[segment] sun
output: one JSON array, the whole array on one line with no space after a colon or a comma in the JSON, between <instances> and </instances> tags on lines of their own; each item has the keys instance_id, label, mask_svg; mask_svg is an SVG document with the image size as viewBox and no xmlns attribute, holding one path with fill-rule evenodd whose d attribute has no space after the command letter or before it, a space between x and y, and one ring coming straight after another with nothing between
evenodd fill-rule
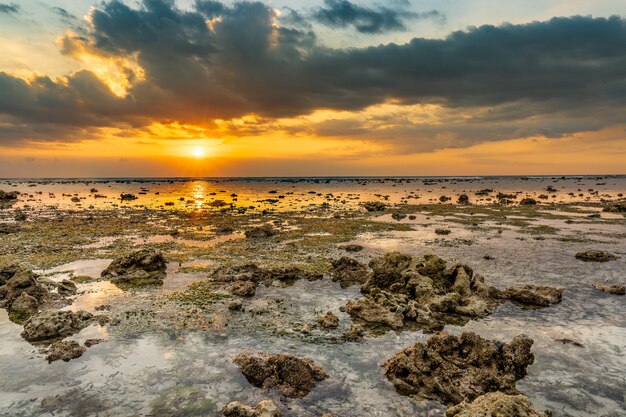
<instances>
[{"instance_id":1,"label":"sun","mask_svg":"<svg viewBox=\"0 0 626 417\"><path fill-rule=\"evenodd\" d=\"M206 153L206 152L205 148L198 146L191 148L191 155L195 158L201 159L201 158L205 157Z\"/></svg>"}]
</instances>

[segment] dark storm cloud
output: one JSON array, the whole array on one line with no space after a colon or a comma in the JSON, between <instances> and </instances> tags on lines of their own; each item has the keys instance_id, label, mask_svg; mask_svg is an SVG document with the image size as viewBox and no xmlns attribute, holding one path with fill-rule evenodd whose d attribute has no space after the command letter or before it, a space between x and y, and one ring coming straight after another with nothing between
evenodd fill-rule
<instances>
[{"instance_id":1,"label":"dark storm cloud","mask_svg":"<svg viewBox=\"0 0 626 417\"><path fill-rule=\"evenodd\" d=\"M14 3L9 4L1 3L0 4L0 14L18 14L20 11L20 6Z\"/></svg>"},{"instance_id":2,"label":"dark storm cloud","mask_svg":"<svg viewBox=\"0 0 626 417\"><path fill-rule=\"evenodd\" d=\"M362 33L381 33L391 31L401 31L406 30L405 21L413 19L432 19L440 22L445 20L445 16L437 11L433 11L422 13L417 13L399 8L394 9L383 7L376 9L369 8L352 3L347 0L324 0L325 7L317 10L313 15L315 20L325 25L336 28L344 28L352 25L356 30Z\"/></svg>"},{"instance_id":3,"label":"dark storm cloud","mask_svg":"<svg viewBox=\"0 0 626 417\"><path fill-rule=\"evenodd\" d=\"M312 29L300 15L277 17L275 11L261 3L239 2L229 6L212 1L198 0L191 11L180 10L169 0L144 0L140 8L134 9L116 0L105 3L91 13L92 26L85 37L65 37L62 49L69 55L77 44L108 57L134 57L145 73L143 80L128 69L132 85L123 99L113 95L106 85L87 70L71 75L64 83L40 76L30 83L0 72L0 123L0 139L17 138L16 126L28 125L31 132L39 124L47 129L52 124L80 129L115 126L144 126L154 121L208 124L215 118L229 119L252 113L268 119L302 115L318 109L357 110L392 99L401 104L436 104L475 116L438 125L397 124L398 138L406 144L447 133L461 136L465 130L470 141L499 140L537 131L554 137L582 130L596 129L622 122L626 105L626 22L621 18L570 17L519 25L483 26L453 33L444 39L414 39L403 45L391 44L365 48L331 49L320 45ZM382 133L357 127L345 128L346 135L377 134L384 140L395 140ZM341 134L340 123L318 131ZM490 114L473 111L492 106Z\"/></svg>"}]
</instances>

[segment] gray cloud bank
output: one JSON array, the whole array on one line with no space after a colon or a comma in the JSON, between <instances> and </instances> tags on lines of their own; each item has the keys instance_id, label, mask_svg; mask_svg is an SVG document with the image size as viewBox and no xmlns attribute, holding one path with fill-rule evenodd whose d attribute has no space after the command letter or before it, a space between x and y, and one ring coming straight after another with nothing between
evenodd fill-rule
<instances>
[{"instance_id":1,"label":"gray cloud bank","mask_svg":"<svg viewBox=\"0 0 626 417\"><path fill-rule=\"evenodd\" d=\"M103 3L91 14L92 24L84 34L64 38L63 53L71 54L76 45L83 45L106 57L135 57L146 75L142 80L130 69L126 70L131 85L125 98L116 97L91 71L78 71L60 82L41 75L29 82L0 71L0 143L17 145L25 140L52 140L88 138L95 127L142 128L154 120L209 125L214 118L229 119L252 113L267 119L304 115L317 109L358 110L392 99L401 104L439 104L448 109L475 115L461 122L450 118L446 124L426 125L396 119L385 133L368 132L381 140L397 141L409 149L434 149L442 136L456 139L444 141L445 146L464 146L484 140L497 140L534 134L558 136L584 130L594 130L624 122L626 98L626 20L619 18L568 17L519 25L483 26L452 33L444 39L415 38L403 45L390 44L364 48L330 49L321 45L306 18L290 12L282 19L261 2L239 2L229 6L215 1L197 0L192 11L178 9L173 0L144 0L140 8L132 8L116 0ZM319 126L315 134L369 135L363 128L344 121ZM482 108L492 108L491 112L477 112Z\"/></svg>"}]
</instances>

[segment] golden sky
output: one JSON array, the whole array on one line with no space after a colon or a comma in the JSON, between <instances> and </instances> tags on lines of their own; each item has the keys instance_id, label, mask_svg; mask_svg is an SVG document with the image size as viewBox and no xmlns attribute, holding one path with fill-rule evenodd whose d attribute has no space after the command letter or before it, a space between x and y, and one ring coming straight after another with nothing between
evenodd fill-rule
<instances>
[{"instance_id":1,"label":"golden sky","mask_svg":"<svg viewBox=\"0 0 626 417\"><path fill-rule=\"evenodd\" d=\"M619 3L597 2L598 16L560 16L578 7L568 2L549 2L537 21L525 21L523 14L495 17L485 9L484 17L490 25L458 28L462 23L452 10L434 8L420 9L403 3L386 10L370 2L350 3L354 13L346 16L333 0L312 7L288 8L252 2L224 3L209 1L144 0L140 5L108 1L99 4L56 2L0 3L0 37L9 51L0 62L0 177L406 175L485 175L624 174L626 151L626 20L613 14L626 13ZM47 13L58 18L43 31L25 34L21 28L34 24ZM480 12L471 16L479 24Z\"/></svg>"}]
</instances>

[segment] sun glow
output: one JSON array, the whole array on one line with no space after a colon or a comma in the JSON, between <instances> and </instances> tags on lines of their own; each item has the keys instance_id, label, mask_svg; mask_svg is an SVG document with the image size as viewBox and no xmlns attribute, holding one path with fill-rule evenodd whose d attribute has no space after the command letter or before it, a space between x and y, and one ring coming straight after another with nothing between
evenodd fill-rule
<instances>
[{"instance_id":1,"label":"sun glow","mask_svg":"<svg viewBox=\"0 0 626 417\"><path fill-rule=\"evenodd\" d=\"M198 159L204 158L206 155L206 149L200 146L196 146L191 149L191 156Z\"/></svg>"}]
</instances>

